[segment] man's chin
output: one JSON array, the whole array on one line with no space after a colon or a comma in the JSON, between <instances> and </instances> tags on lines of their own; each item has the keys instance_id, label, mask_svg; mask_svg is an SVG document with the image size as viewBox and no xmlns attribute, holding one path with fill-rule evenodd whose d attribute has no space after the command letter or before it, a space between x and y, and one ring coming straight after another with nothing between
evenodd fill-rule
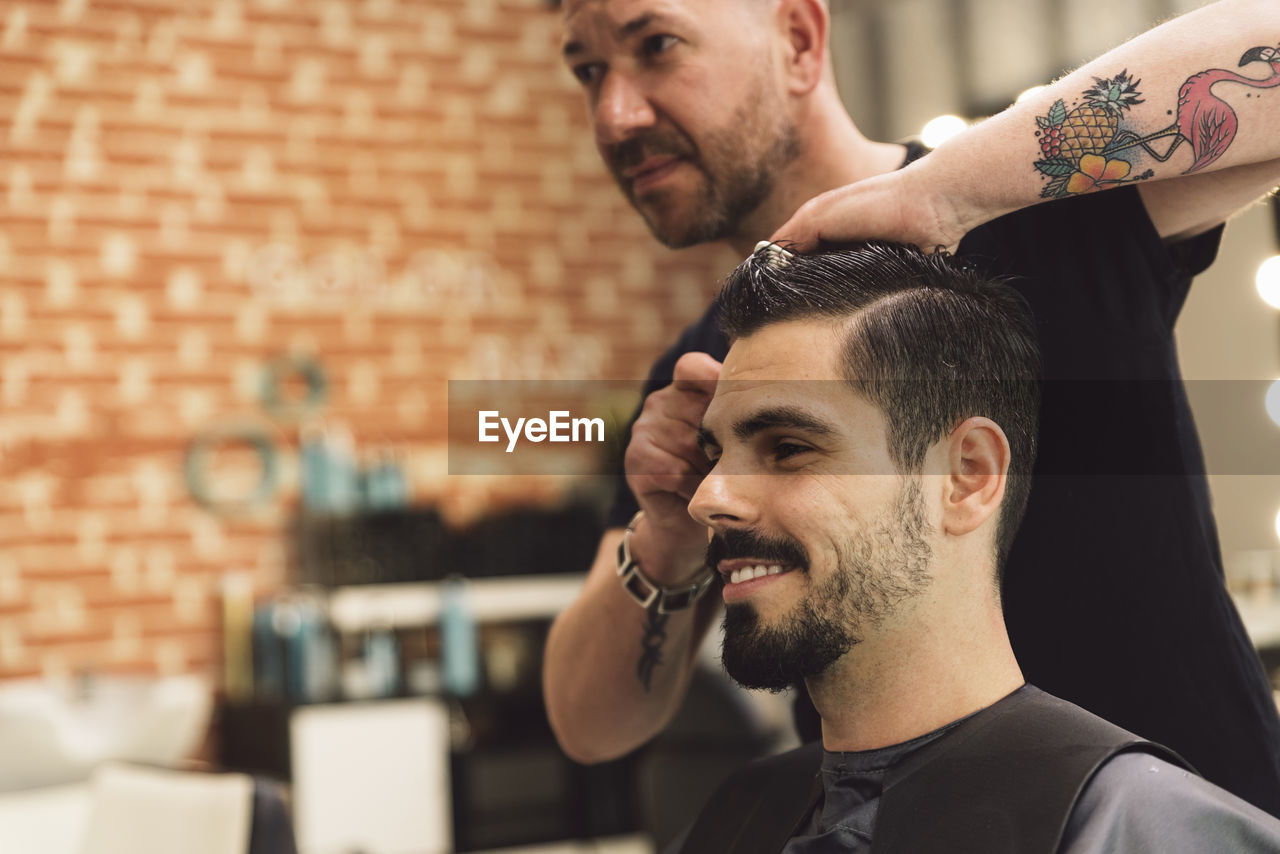
<instances>
[{"instance_id":1,"label":"man's chin","mask_svg":"<svg viewBox=\"0 0 1280 854\"><path fill-rule=\"evenodd\" d=\"M724 217L716 215L706 207L682 205L667 192L662 192L631 199L632 206L637 210L656 239L669 249L680 249L724 239L730 232Z\"/></svg>"},{"instance_id":2,"label":"man's chin","mask_svg":"<svg viewBox=\"0 0 1280 854\"><path fill-rule=\"evenodd\" d=\"M822 619L803 606L784 615L773 625L766 624L755 607L747 602L727 606L724 619L724 639L722 651L722 663L728 675L745 688L781 692L808 678L822 675L857 643L857 639L844 627Z\"/></svg>"},{"instance_id":3,"label":"man's chin","mask_svg":"<svg viewBox=\"0 0 1280 854\"><path fill-rule=\"evenodd\" d=\"M746 603L727 606L724 623L725 634L722 652L722 663L728 675L742 687L755 690L765 690L776 693L787 689L803 678L802 668L795 667L795 650L791 649L779 632L762 627L758 611L751 605Z\"/></svg>"}]
</instances>

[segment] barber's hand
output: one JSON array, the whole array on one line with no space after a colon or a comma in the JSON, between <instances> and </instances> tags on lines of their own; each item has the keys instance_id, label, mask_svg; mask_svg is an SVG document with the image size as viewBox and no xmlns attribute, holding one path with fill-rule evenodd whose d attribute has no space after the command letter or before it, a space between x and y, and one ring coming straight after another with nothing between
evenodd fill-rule
<instances>
[{"instance_id":1,"label":"barber's hand","mask_svg":"<svg viewBox=\"0 0 1280 854\"><path fill-rule=\"evenodd\" d=\"M706 353L686 353L675 363L672 384L649 395L633 428L624 459L627 481L646 516L633 537L633 546L648 575L660 584L675 585L689 579L701 566L707 542L707 530L688 515L688 504L710 466L696 439L696 432L714 392L721 364Z\"/></svg>"},{"instance_id":2,"label":"barber's hand","mask_svg":"<svg viewBox=\"0 0 1280 854\"><path fill-rule=\"evenodd\" d=\"M805 203L771 238L800 252L812 251L822 242L846 242L868 240L883 240L914 245L929 253L941 247L953 252L967 230L956 208L945 192L921 179L919 169L929 158L922 161L899 170L840 187L817 196Z\"/></svg>"}]
</instances>

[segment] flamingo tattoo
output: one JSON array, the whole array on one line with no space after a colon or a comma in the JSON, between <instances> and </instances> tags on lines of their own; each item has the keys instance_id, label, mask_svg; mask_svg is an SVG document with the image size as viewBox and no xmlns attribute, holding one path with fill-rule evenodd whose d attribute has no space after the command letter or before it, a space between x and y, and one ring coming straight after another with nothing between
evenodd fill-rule
<instances>
[{"instance_id":1,"label":"flamingo tattoo","mask_svg":"<svg viewBox=\"0 0 1280 854\"><path fill-rule=\"evenodd\" d=\"M1157 161L1164 162L1185 142L1190 144L1195 160L1182 174L1187 174L1204 168L1219 158L1231 144L1237 131L1238 119L1231 106L1211 92L1212 87L1219 83L1233 82L1257 89L1280 87L1280 49L1269 47L1255 47L1246 52L1239 61L1239 68L1257 61L1269 63L1271 74L1264 78L1251 78L1226 69L1215 68L1198 73L1187 79L1179 90L1176 120L1169 127L1142 137L1126 131L1116 135L1111 144L1104 148L1100 154L1107 156L1125 149L1140 146ZM1150 141L1173 136L1173 142L1162 154L1151 148Z\"/></svg>"}]
</instances>

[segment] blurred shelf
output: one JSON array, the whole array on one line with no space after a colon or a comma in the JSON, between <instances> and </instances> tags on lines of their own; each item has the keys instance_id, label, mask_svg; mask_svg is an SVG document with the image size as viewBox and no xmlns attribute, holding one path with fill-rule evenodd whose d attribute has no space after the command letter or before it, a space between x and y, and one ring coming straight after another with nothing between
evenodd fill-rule
<instances>
[{"instance_id":1,"label":"blurred shelf","mask_svg":"<svg viewBox=\"0 0 1280 854\"><path fill-rule=\"evenodd\" d=\"M444 582L411 582L407 583L338 587L329 594L329 606L332 623L342 632L357 632L372 628L410 628L432 625L438 621L443 601ZM576 597L584 581L584 575L564 574L469 579L464 583L470 612L477 621L505 621L554 617Z\"/></svg>"},{"instance_id":2,"label":"blurred shelf","mask_svg":"<svg viewBox=\"0 0 1280 854\"><path fill-rule=\"evenodd\" d=\"M1261 599L1233 594L1233 599L1249 636L1255 648L1263 648L1280 646L1280 598Z\"/></svg>"}]
</instances>

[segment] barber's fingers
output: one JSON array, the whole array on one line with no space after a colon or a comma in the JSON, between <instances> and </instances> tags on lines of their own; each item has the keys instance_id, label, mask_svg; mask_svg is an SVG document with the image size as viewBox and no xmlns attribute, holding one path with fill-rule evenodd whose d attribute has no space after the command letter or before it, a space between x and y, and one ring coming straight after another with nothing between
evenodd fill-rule
<instances>
[{"instance_id":1,"label":"barber's fingers","mask_svg":"<svg viewBox=\"0 0 1280 854\"><path fill-rule=\"evenodd\" d=\"M674 367L672 384L649 395L633 428L624 461L628 481L639 498L641 494L670 493L688 502L710 465L697 442L697 431L711 398L720 369L720 363L703 352L683 355Z\"/></svg>"},{"instance_id":2,"label":"barber's fingers","mask_svg":"<svg viewBox=\"0 0 1280 854\"><path fill-rule=\"evenodd\" d=\"M697 443L697 430L709 399L696 392L680 391L673 385L653 393L646 399L639 418L632 427L631 440L626 461L629 474L634 469L639 474L653 474L666 473L674 470L683 473L686 466L696 471L704 471L706 466L705 456ZM632 448L640 455L632 457Z\"/></svg>"},{"instance_id":3,"label":"barber's fingers","mask_svg":"<svg viewBox=\"0 0 1280 854\"><path fill-rule=\"evenodd\" d=\"M723 365L708 354L700 352L690 352L682 355L676 363L673 370L673 385L678 391L705 396L709 400L714 393L716 383Z\"/></svg>"},{"instance_id":4,"label":"barber's fingers","mask_svg":"<svg viewBox=\"0 0 1280 854\"><path fill-rule=\"evenodd\" d=\"M805 203L771 236L770 242L779 244L794 252L805 253L815 250L822 238L822 224L827 213L825 207L826 201L819 202L821 195Z\"/></svg>"},{"instance_id":5,"label":"barber's fingers","mask_svg":"<svg viewBox=\"0 0 1280 854\"><path fill-rule=\"evenodd\" d=\"M896 171L872 177L822 193L806 202L772 236L772 240L798 252L810 252L821 244L879 240L914 245L928 253L940 248L953 252L969 226L964 225L977 215L921 173L920 163ZM975 221L980 222L990 217L984 214Z\"/></svg>"},{"instance_id":6,"label":"barber's fingers","mask_svg":"<svg viewBox=\"0 0 1280 854\"><path fill-rule=\"evenodd\" d=\"M688 462L657 451L651 447L637 452L627 451L627 482L643 506L645 497L660 498L666 495L678 497L681 501L678 511L682 512L697 490L706 473Z\"/></svg>"}]
</instances>

